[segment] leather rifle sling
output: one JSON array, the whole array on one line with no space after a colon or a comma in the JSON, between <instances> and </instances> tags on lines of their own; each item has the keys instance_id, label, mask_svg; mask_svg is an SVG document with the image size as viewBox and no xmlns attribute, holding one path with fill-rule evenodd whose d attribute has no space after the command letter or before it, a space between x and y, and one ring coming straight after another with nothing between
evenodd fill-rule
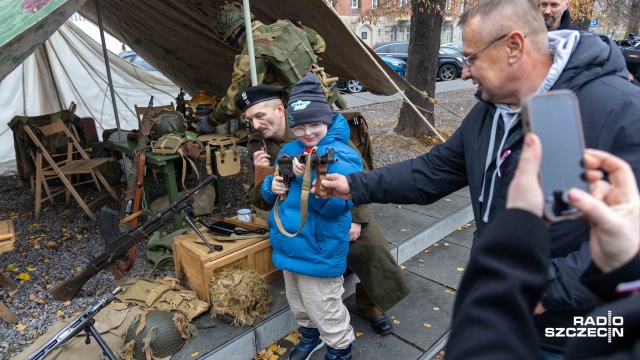
<instances>
[{"instance_id":1,"label":"leather rifle sling","mask_svg":"<svg viewBox=\"0 0 640 360\"><path fill-rule=\"evenodd\" d=\"M134 199L132 210L132 214L138 213L140 207L141 199L143 191L143 187L145 168L146 156L144 152L140 152L138 158L137 181L137 186ZM125 269L126 271L131 270L134 265L136 256L136 248L135 246L129 249L129 260L127 265ZM138 216L131 221L131 229L135 228L138 224Z\"/></svg>"},{"instance_id":2,"label":"leather rifle sling","mask_svg":"<svg viewBox=\"0 0 640 360\"><path fill-rule=\"evenodd\" d=\"M314 146L310 154L307 158L304 176L303 181L300 201L301 209L301 223L299 228L296 233L292 234L286 231L283 226L281 220L279 216L278 207L279 199L276 200L274 211L274 217L278 228L281 233L288 237L295 237L299 233L300 233L306 224L308 213L308 199L310 192L311 175L312 171L311 162L312 157L311 154L315 151L317 151L317 146Z\"/></svg>"}]
</instances>

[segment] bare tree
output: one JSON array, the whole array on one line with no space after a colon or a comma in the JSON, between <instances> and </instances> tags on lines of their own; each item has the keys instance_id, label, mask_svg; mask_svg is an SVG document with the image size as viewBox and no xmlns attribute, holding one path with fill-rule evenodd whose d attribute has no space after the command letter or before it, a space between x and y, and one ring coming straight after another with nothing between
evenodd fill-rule
<instances>
[{"instance_id":1,"label":"bare tree","mask_svg":"<svg viewBox=\"0 0 640 360\"><path fill-rule=\"evenodd\" d=\"M640 0L632 0L629 8L629 12L627 26L626 33L635 33L637 36L640 28Z\"/></svg>"}]
</instances>

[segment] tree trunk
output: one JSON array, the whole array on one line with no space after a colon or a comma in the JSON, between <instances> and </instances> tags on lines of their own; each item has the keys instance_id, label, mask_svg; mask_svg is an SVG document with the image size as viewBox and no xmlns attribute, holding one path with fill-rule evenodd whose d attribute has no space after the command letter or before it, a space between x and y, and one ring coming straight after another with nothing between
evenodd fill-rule
<instances>
[{"instance_id":1,"label":"tree trunk","mask_svg":"<svg viewBox=\"0 0 640 360\"><path fill-rule=\"evenodd\" d=\"M629 15L625 37L630 33L637 35L639 35L640 23L640 0L632 0L630 8Z\"/></svg>"},{"instance_id":2,"label":"tree trunk","mask_svg":"<svg viewBox=\"0 0 640 360\"><path fill-rule=\"evenodd\" d=\"M440 40L443 21L443 15L441 9L445 8L446 0L412 0L411 33L407 63L407 81L419 90L426 91L430 97L434 97L437 71ZM398 124L394 130L398 134L414 137L432 134L428 126L407 103L403 103L400 113ZM419 93L412 89L407 89L405 92L413 104L432 113L435 105L426 98L422 98ZM420 110L431 124L435 123L434 115Z\"/></svg>"}]
</instances>

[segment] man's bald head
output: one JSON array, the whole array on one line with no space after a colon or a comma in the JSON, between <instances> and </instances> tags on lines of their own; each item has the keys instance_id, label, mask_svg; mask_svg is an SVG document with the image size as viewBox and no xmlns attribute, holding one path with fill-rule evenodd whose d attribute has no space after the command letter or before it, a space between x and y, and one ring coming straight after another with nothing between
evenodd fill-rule
<instances>
[{"instance_id":1,"label":"man's bald head","mask_svg":"<svg viewBox=\"0 0 640 360\"><path fill-rule=\"evenodd\" d=\"M462 14L459 21L459 25L463 26L472 19L477 18L483 23L481 30L483 38L488 42L496 38L514 31L520 31L529 39L533 47L538 51L548 51L548 40L546 28L538 10L533 2L529 0L484 0L477 5L469 9Z\"/></svg>"},{"instance_id":2,"label":"man's bald head","mask_svg":"<svg viewBox=\"0 0 640 360\"><path fill-rule=\"evenodd\" d=\"M568 0L539 0L538 3L539 9L543 16L544 20L546 26L549 31L558 29L561 24L561 20L562 16L568 7Z\"/></svg>"}]
</instances>

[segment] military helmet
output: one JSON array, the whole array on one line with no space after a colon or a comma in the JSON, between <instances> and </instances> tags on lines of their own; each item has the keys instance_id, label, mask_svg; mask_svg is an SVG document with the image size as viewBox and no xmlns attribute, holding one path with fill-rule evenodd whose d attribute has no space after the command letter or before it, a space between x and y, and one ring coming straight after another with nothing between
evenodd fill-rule
<instances>
[{"instance_id":1,"label":"military helmet","mask_svg":"<svg viewBox=\"0 0 640 360\"><path fill-rule=\"evenodd\" d=\"M122 357L126 360L145 360L149 358L147 354L152 355L152 358L162 358L171 356L178 352L185 344L189 338L196 335L197 331L195 327L189 323L185 315L177 311L162 311L151 308L135 318L123 335L124 340Z\"/></svg>"},{"instance_id":2,"label":"military helmet","mask_svg":"<svg viewBox=\"0 0 640 360\"><path fill-rule=\"evenodd\" d=\"M186 127L185 120L181 113L177 111L162 110L153 114L154 121L149 136L150 140L158 140L161 136L172 133L184 134L187 129Z\"/></svg>"},{"instance_id":3,"label":"military helmet","mask_svg":"<svg viewBox=\"0 0 640 360\"><path fill-rule=\"evenodd\" d=\"M218 270L212 278L210 284L210 291L212 307L211 310L212 316L217 316L222 320L238 326L251 325L267 313L272 299L269 292L269 288L262 278L255 270L241 266L241 264L237 263L232 266Z\"/></svg>"},{"instance_id":4,"label":"military helmet","mask_svg":"<svg viewBox=\"0 0 640 360\"><path fill-rule=\"evenodd\" d=\"M222 40L226 42L234 31L244 23L244 16L243 7L240 3L236 2L229 3L225 2L213 23L213 26ZM251 20L252 22L255 16L251 13Z\"/></svg>"}]
</instances>

